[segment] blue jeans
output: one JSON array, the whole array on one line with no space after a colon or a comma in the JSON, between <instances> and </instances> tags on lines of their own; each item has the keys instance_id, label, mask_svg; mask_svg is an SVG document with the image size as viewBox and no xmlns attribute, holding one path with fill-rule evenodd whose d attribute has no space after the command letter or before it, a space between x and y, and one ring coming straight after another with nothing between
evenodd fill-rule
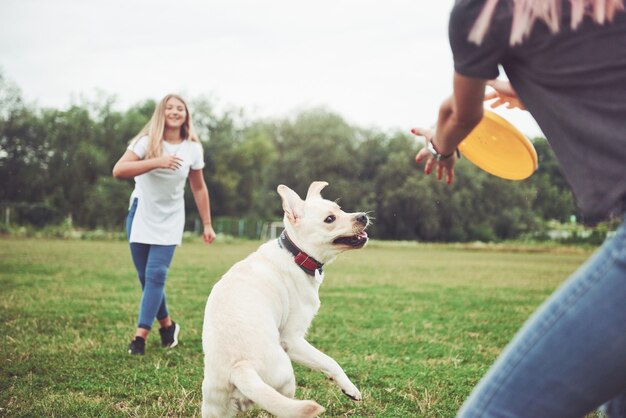
<instances>
[{"instance_id":1,"label":"blue jeans","mask_svg":"<svg viewBox=\"0 0 626 418\"><path fill-rule=\"evenodd\" d=\"M160 320L165 318L169 315L168 313L164 288L169 266L173 257L176 245L160 245L137 243L130 242L131 256L137 272L142 289L142 297L140 305L138 321L138 328L142 328L150 330L155 319ZM137 205L137 199L134 200L129 211L126 223L126 231L129 238Z\"/></svg>"},{"instance_id":2,"label":"blue jeans","mask_svg":"<svg viewBox=\"0 0 626 418\"><path fill-rule=\"evenodd\" d=\"M607 239L595 254L572 275L531 317L503 352L464 404L457 417L468 418L522 417L535 418L580 418L604 404L603 409L611 418L626 416L626 220L612 238Z\"/></svg>"}]
</instances>

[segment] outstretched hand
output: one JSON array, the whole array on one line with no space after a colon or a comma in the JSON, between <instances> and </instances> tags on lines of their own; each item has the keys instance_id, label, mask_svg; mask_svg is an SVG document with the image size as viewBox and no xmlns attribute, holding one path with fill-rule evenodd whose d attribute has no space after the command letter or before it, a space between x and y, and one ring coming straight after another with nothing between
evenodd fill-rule
<instances>
[{"instance_id":1,"label":"outstretched hand","mask_svg":"<svg viewBox=\"0 0 626 418\"><path fill-rule=\"evenodd\" d=\"M425 145L424 147L420 149L415 158L416 163L420 163L425 160L424 173L428 176L434 169L436 172L437 180L442 180L445 174L446 183L451 184L454 179L454 166L456 157L454 154L448 158L437 161ZM426 140L425 144L427 144L433 140L435 133L434 129L418 128L413 128L410 132L417 136L423 136Z\"/></svg>"},{"instance_id":2,"label":"outstretched hand","mask_svg":"<svg viewBox=\"0 0 626 418\"><path fill-rule=\"evenodd\" d=\"M486 83L495 90L485 94L484 101L496 99L490 106L492 108L496 108L504 105L509 109L517 108L522 110L526 110L524 105L511 85L510 82L502 80L491 80Z\"/></svg>"}]
</instances>

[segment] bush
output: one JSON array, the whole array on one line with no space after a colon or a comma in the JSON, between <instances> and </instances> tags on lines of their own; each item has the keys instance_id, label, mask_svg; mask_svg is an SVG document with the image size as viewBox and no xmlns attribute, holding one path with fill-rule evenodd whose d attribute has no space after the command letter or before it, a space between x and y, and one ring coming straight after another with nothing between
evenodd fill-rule
<instances>
[{"instance_id":1,"label":"bush","mask_svg":"<svg viewBox=\"0 0 626 418\"><path fill-rule=\"evenodd\" d=\"M46 203L32 203L20 202L15 204L5 206L3 212L9 211L9 224L28 225L40 228L52 224L58 224L62 222L63 218L63 214L56 208Z\"/></svg>"}]
</instances>

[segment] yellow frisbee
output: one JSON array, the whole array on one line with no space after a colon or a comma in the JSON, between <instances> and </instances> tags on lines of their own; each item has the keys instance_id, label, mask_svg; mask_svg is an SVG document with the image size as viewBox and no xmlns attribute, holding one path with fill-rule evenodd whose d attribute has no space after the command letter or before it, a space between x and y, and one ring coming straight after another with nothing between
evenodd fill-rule
<instances>
[{"instance_id":1,"label":"yellow frisbee","mask_svg":"<svg viewBox=\"0 0 626 418\"><path fill-rule=\"evenodd\" d=\"M538 167L538 159L536 151L533 145L524 135L505 119L490 110L485 109L483 119L459 145L458 149L467 159L480 168L489 173L502 178L512 180L522 180L531 176Z\"/></svg>"}]
</instances>

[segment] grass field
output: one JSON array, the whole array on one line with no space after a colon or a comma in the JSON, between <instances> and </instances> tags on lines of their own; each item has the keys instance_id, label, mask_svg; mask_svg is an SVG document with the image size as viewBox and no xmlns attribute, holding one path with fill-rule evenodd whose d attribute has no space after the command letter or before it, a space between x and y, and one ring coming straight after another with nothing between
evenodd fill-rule
<instances>
[{"instance_id":1,"label":"grass field","mask_svg":"<svg viewBox=\"0 0 626 418\"><path fill-rule=\"evenodd\" d=\"M320 374L296 365L297 397L313 399L327 408L326 417L453 417L468 393L529 314L589 255L590 250L563 248L468 247L374 242L363 250L347 253L325 269L326 275L321 291L322 307L310 330L308 340L337 360L365 396L363 402L353 403ZM182 325L180 347L167 351L160 348L157 334L148 341L146 357L129 356L126 351L135 327L140 291L125 242L2 238L0 242L0 314L2 329L0 348L0 417L199 417L202 374L201 328L205 302L213 284L232 264L257 248L258 242L220 242L208 247L196 241L183 244L175 254L166 289L172 317ZM266 413L256 410L247 416L266 417Z\"/></svg>"}]
</instances>

